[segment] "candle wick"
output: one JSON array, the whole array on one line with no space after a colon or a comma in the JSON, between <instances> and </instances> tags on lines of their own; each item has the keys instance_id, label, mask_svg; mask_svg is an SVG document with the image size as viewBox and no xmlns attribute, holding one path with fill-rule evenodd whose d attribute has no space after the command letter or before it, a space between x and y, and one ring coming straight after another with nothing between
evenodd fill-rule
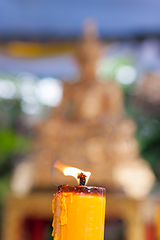
<instances>
[{"instance_id":1,"label":"candle wick","mask_svg":"<svg viewBox=\"0 0 160 240\"><path fill-rule=\"evenodd\" d=\"M79 184L80 186L84 186L86 182L86 178L87 176L85 174L81 172L81 173L78 174L77 177L79 180Z\"/></svg>"}]
</instances>

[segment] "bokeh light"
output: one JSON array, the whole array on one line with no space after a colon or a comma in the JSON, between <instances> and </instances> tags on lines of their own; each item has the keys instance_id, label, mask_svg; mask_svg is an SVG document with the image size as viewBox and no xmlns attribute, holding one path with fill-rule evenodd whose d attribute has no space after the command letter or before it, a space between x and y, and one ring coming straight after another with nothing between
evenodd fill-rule
<instances>
[{"instance_id":1,"label":"bokeh light","mask_svg":"<svg viewBox=\"0 0 160 240\"><path fill-rule=\"evenodd\" d=\"M51 106L53 107L58 106L61 100L62 96L62 87L59 81L53 78L45 78L43 79L37 83L36 90L36 95L41 103L45 105Z\"/></svg>"},{"instance_id":2,"label":"bokeh light","mask_svg":"<svg viewBox=\"0 0 160 240\"><path fill-rule=\"evenodd\" d=\"M0 98L7 99L12 99L16 97L16 88L15 84L11 81L7 79L3 80L4 79L0 79Z\"/></svg>"},{"instance_id":3,"label":"bokeh light","mask_svg":"<svg viewBox=\"0 0 160 240\"><path fill-rule=\"evenodd\" d=\"M115 78L116 78L116 80L122 84L126 85L130 84L134 82L137 76L136 69L134 67L130 66L123 66L121 67L117 70Z\"/></svg>"}]
</instances>

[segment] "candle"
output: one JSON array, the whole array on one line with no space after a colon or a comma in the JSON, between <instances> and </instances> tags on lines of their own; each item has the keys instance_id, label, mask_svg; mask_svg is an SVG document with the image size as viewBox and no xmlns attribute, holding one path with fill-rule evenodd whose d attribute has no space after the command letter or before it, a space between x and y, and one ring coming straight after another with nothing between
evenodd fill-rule
<instances>
[{"instance_id":1,"label":"candle","mask_svg":"<svg viewBox=\"0 0 160 240\"><path fill-rule=\"evenodd\" d=\"M54 196L52 207L54 217L52 227L53 225L53 231L52 235L54 238L54 240L90 240L88 239L97 240L104 240L104 231L105 209L105 189L100 187L94 187L84 186L86 181L87 176L84 174L86 173L78 169L77 180L79 180L79 186L69 186L67 185L58 187L58 192ZM74 171L77 171L76 167Z\"/></svg>"}]
</instances>

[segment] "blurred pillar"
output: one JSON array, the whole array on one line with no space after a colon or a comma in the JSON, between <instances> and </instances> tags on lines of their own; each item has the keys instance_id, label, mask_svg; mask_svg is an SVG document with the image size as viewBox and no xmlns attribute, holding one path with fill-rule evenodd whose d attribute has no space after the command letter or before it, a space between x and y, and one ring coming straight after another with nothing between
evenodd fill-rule
<instances>
[{"instance_id":1,"label":"blurred pillar","mask_svg":"<svg viewBox=\"0 0 160 240\"><path fill-rule=\"evenodd\" d=\"M153 223L149 223L147 224L146 225L146 240L156 240L156 233L155 235L156 231L155 226Z\"/></svg>"}]
</instances>

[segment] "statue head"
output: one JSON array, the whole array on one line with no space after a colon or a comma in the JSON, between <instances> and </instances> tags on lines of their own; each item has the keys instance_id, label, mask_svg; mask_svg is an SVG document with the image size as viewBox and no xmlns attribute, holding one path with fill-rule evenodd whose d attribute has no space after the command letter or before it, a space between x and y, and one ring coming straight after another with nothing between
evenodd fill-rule
<instances>
[{"instance_id":1,"label":"statue head","mask_svg":"<svg viewBox=\"0 0 160 240\"><path fill-rule=\"evenodd\" d=\"M97 35L96 27L94 22L90 20L87 20L85 23L82 39L78 42L77 50L76 52L77 62L78 62L81 74L81 78L85 78L85 80L89 80L93 78L95 78L96 67L97 61L99 58L101 53L101 49L100 42L98 38L98 33Z\"/></svg>"}]
</instances>

